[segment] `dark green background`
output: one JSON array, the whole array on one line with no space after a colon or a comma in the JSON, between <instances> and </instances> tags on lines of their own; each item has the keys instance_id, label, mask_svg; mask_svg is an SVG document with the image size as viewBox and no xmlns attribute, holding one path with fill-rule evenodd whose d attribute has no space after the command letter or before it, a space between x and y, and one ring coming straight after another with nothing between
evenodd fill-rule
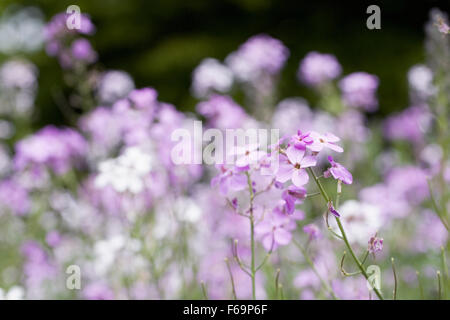
<instances>
[{"instance_id":1,"label":"dark green background","mask_svg":"<svg viewBox=\"0 0 450 320\"><path fill-rule=\"evenodd\" d=\"M282 40L292 53L283 72L279 89L280 97L303 96L314 103L314 93L297 83L296 74L299 61L308 51L316 50L335 54L343 66L344 73L362 70L379 75L381 82L379 90L380 108L378 115L384 115L408 106L408 99L406 73L410 66L424 61L424 25L428 18L429 8L436 7L448 11L448 1L307 1L243 0L213 1L176 1L172 0L154 1L101 0L69 1L54 0L32 1L20 0L10 1L2 0L0 6L1 10L13 3L41 7L48 21L52 15L65 10L70 4L77 4L83 12L90 14L97 28L97 32L91 39L94 46L99 53L102 69L123 69L133 76L138 87L150 85L157 89L161 100L173 103L181 110L193 110L196 102L189 92L191 72L204 57L212 57L222 59L252 35L264 32ZM62 85L62 74L57 62L41 53L30 57L40 68L40 89L37 102L39 113L34 122L37 127L47 122L63 122L49 90ZM368 30L366 26L366 9L369 4L378 4L381 8L382 30Z\"/></svg>"}]
</instances>

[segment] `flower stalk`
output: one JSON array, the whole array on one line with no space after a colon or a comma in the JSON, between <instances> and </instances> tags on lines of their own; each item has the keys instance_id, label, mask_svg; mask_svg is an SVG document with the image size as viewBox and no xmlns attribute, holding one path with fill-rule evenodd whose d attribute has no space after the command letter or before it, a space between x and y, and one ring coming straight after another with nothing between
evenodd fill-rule
<instances>
[{"instance_id":1,"label":"flower stalk","mask_svg":"<svg viewBox=\"0 0 450 320\"><path fill-rule=\"evenodd\" d=\"M357 257L354 251L349 242L346 234L342 224L339 217L335 217L338 227L341 233L342 238L347 248L355 263L358 267L364 277L369 281L369 277L361 262ZM327 206L331 202L330 198L324 188L319 179L315 174L312 168L307 168L308 172L312 176L322 195L322 196L326 202ZM380 300L384 300L382 293L378 289L374 287L375 293Z\"/></svg>"}]
</instances>

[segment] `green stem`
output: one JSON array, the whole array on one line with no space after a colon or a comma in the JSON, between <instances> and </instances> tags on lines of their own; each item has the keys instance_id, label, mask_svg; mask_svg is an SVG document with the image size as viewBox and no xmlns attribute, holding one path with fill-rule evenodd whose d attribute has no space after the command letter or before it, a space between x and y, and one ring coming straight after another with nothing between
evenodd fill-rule
<instances>
[{"instance_id":1,"label":"green stem","mask_svg":"<svg viewBox=\"0 0 450 320\"><path fill-rule=\"evenodd\" d=\"M255 278L256 274L255 259L255 252L254 229L254 225L253 204L254 196L253 187L251 181L250 175L247 171L246 173L247 179L250 196L250 213L249 217L250 223L250 231L251 253L251 264L250 269L251 273L252 291L252 299L256 301L256 283Z\"/></svg>"},{"instance_id":2,"label":"green stem","mask_svg":"<svg viewBox=\"0 0 450 320\"><path fill-rule=\"evenodd\" d=\"M236 293L234 280L233 276L229 262L228 258L225 258L225 263L226 263L229 274L232 287L232 292L234 301L235 300L237 300L237 297Z\"/></svg>"},{"instance_id":3,"label":"green stem","mask_svg":"<svg viewBox=\"0 0 450 320\"><path fill-rule=\"evenodd\" d=\"M355 254L348 240L347 236L340 220L338 217L335 217L337 224L342 236L342 239L347 247L348 251L349 251L351 256L363 275L366 279L366 281L370 279L361 263ZM330 199L324 188L312 169L308 168L309 173L312 175L325 201L326 201L327 207L330 202ZM384 300L384 299L381 293L378 289L374 287L373 289L380 300Z\"/></svg>"}]
</instances>

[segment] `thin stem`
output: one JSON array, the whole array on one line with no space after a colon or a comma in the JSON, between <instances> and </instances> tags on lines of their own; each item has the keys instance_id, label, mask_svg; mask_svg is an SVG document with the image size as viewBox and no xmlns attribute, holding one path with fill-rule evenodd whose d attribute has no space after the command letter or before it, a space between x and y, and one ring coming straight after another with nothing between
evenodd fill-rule
<instances>
[{"instance_id":1,"label":"thin stem","mask_svg":"<svg viewBox=\"0 0 450 320\"><path fill-rule=\"evenodd\" d=\"M246 173L247 179L250 196L250 213L249 217L250 223L250 231L251 253L251 265L250 269L251 269L252 292L252 299L256 301L256 284L255 277L256 273L255 260L255 252L254 229L254 224L253 205L254 195L253 188L251 180L250 175L247 171Z\"/></svg>"},{"instance_id":2,"label":"thin stem","mask_svg":"<svg viewBox=\"0 0 450 320\"><path fill-rule=\"evenodd\" d=\"M201 280L201 284L202 292L203 294L205 299L208 300L209 300L206 287L204 282L202 281Z\"/></svg>"},{"instance_id":3,"label":"thin stem","mask_svg":"<svg viewBox=\"0 0 450 320\"><path fill-rule=\"evenodd\" d=\"M443 293L444 299L447 299L447 292L449 283L449 279L448 268L446 260L445 250L443 246L441 246L441 261L442 267L444 271L443 276Z\"/></svg>"},{"instance_id":4,"label":"thin stem","mask_svg":"<svg viewBox=\"0 0 450 320\"><path fill-rule=\"evenodd\" d=\"M338 299L335 294L331 287L321 276L317 270L314 264L314 263L309 256L307 252L303 246L294 239L293 238L293 243L297 246L302 253L305 259L310 266L313 271L321 282L326 291L328 291L332 298L336 300Z\"/></svg>"},{"instance_id":5,"label":"thin stem","mask_svg":"<svg viewBox=\"0 0 450 320\"><path fill-rule=\"evenodd\" d=\"M397 298L397 276L394 262L394 258L391 258L392 270L393 270L394 280L394 285L393 296L393 300L396 300Z\"/></svg>"},{"instance_id":6,"label":"thin stem","mask_svg":"<svg viewBox=\"0 0 450 320\"><path fill-rule=\"evenodd\" d=\"M236 293L234 280L233 276L229 262L229 260L228 258L224 258L225 262L226 263L229 274L232 287L232 292L234 301L235 300L237 300L237 296Z\"/></svg>"},{"instance_id":7,"label":"thin stem","mask_svg":"<svg viewBox=\"0 0 450 320\"><path fill-rule=\"evenodd\" d=\"M279 285L280 299L283 300L284 300L284 297L283 286L284 285L280 284Z\"/></svg>"},{"instance_id":8,"label":"thin stem","mask_svg":"<svg viewBox=\"0 0 450 320\"><path fill-rule=\"evenodd\" d=\"M421 299L423 300L425 299L424 296L424 292L421 280L419 271L416 271L416 272L418 283L419 290Z\"/></svg>"},{"instance_id":9,"label":"thin stem","mask_svg":"<svg viewBox=\"0 0 450 320\"><path fill-rule=\"evenodd\" d=\"M280 269L277 269L275 279L275 293L276 299L278 299L279 283Z\"/></svg>"},{"instance_id":10,"label":"thin stem","mask_svg":"<svg viewBox=\"0 0 450 320\"><path fill-rule=\"evenodd\" d=\"M342 235L343 240L346 246L354 261L357 265L363 275L366 279L366 280L370 280L364 268L359 260L356 256L348 240L340 219L337 217L335 217L337 223L340 231ZM318 178L317 177L314 172L311 168L307 168L308 172L312 175L325 201L327 206L331 202L329 197ZM380 300L384 300L384 299L381 293L377 288L373 288L376 294Z\"/></svg>"},{"instance_id":11,"label":"thin stem","mask_svg":"<svg viewBox=\"0 0 450 320\"><path fill-rule=\"evenodd\" d=\"M447 221L446 220L446 214L444 211L440 210L436 201L434 197L430 179L429 181L428 179L427 181L428 183L428 187L430 195L431 202L434 210L444 226L445 226L446 230L449 231L449 226Z\"/></svg>"},{"instance_id":12,"label":"thin stem","mask_svg":"<svg viewBox=\"0 0 450 320\"><path fill-rule=\"evenodd\" d=\"M247 274L250 276L251 276L251 273L248 271L248 267L240 260L237 247L238 241L236 238L234 241L234 244L232 248L233 250L233 252L232 252L235 259L241 269L242 270Z\"/></svg>"},{"instance_id":13,"label":"thin stem","mask_svg":"<svg viewBox=\"0 0 450 320\"><path fill-rule=\"evenodd\" d=\"M437 272L438 289L438 299L440 300L442 299L441 284L441 277L439 269Z\"/></svg>"}]
</instances>

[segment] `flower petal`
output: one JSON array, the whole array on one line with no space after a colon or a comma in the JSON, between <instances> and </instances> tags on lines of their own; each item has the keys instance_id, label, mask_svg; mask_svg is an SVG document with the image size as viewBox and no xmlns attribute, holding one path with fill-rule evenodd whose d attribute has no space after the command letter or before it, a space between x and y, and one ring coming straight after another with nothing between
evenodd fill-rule
<instances>
[{"instance_id":1,"label":"flower petal","mask_svg":"<svg viewBox=\"0 0 450 320\"><path fill-rule=\"evenodd\" d=\"M292 181L297 187L301 187L306 184L309 180L309 177L307 172L303 169L296 169L292 174Z\"/></svg>"}]
</instances>

